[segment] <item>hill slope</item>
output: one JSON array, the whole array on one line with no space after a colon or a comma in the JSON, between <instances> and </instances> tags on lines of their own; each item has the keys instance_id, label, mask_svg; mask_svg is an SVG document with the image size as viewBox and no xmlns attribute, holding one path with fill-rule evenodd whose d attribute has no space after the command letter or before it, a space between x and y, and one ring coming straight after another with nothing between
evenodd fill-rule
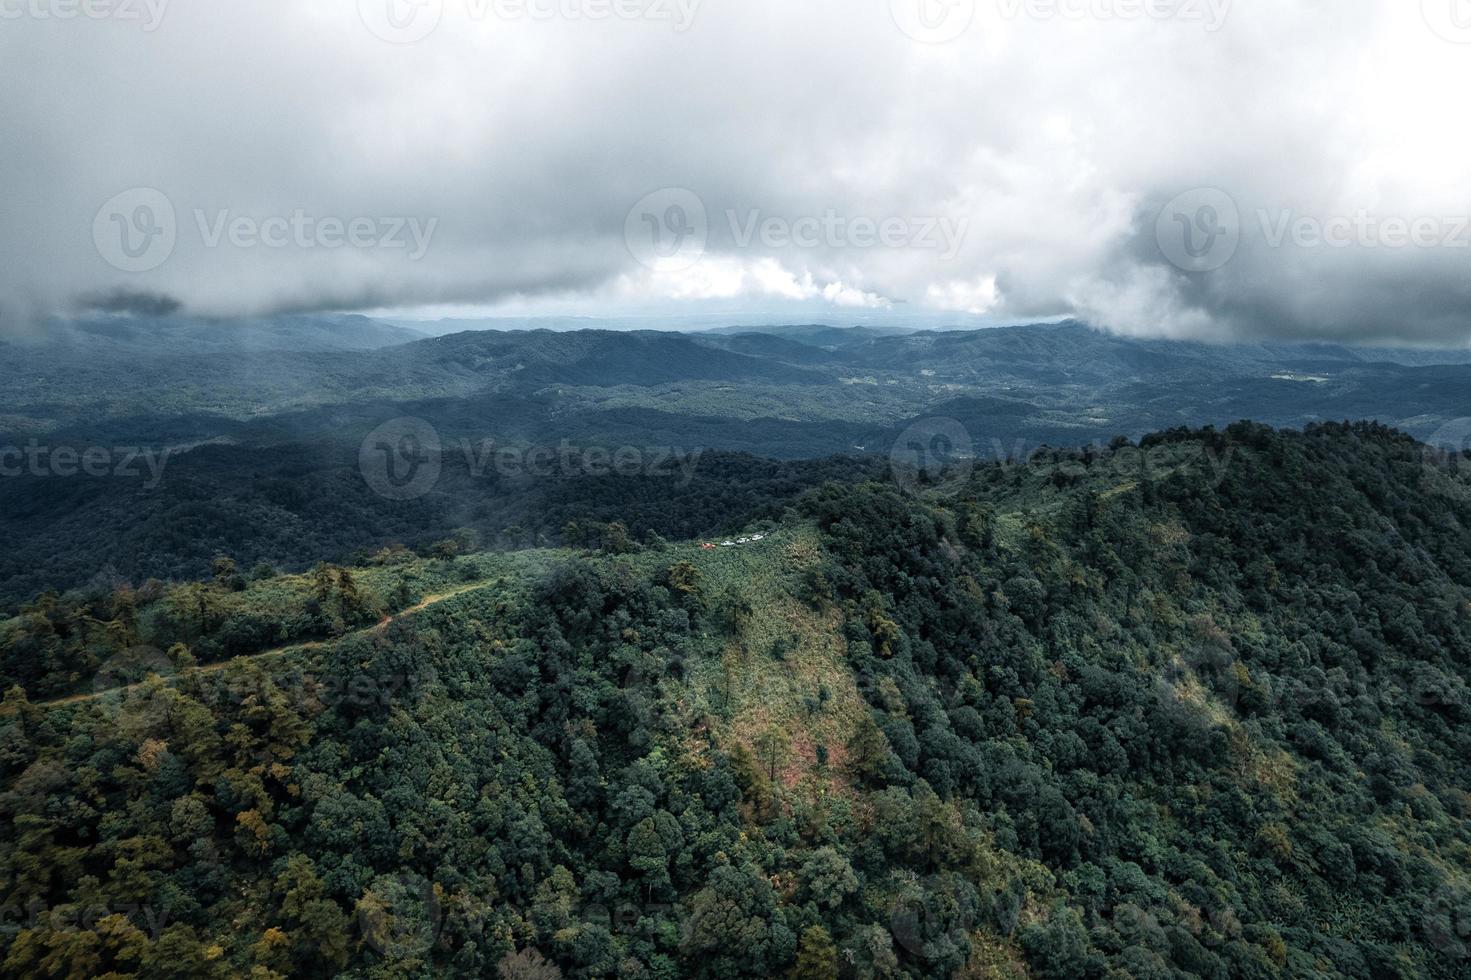
<instances>
[{"instance_id":1,"label":"hill slope","mask_svg":"<svg viewBox=\"0 0 1471 980\"><path fill-rule=\"evenodd\" d=\"M1470 955L1471 485L1465 470L1431 461L1412 440L1376 426L1324 426L1297 435L1244 424L1226 432L1170 433L1109 453L1055 454L1022 466L985 465L917 496L884 484L833 484L810 495L761 539L709 551L694 543L640 549L613 531L594 550L425 560L384 554L372 567L236 586L225 568L214 585L35 608L0 629L6 657L74 655L102 662L99 697L43 709L12 690L0 711L4 902L70 914L80 905L115 913L80 932L41 914L0 932L7 974L263 975L772 976L1305 977L1459 977ZM317 635L327 642L205 673L191 665L190 647L208 661ZM139 643L170 678L107 694L139 673ZM376 630L357 630L432 593L453 595Z\"/></svg>"}]
</instances>

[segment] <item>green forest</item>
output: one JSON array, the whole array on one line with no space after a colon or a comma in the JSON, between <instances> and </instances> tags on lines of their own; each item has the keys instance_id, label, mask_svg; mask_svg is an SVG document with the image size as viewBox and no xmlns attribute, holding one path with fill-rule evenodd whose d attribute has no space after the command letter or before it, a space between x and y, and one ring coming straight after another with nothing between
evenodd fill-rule
<instances>
[{"instance_id":1,"label":"green forest","mask_svg":"<svg viewBox=\"0 0 1471 980\"><path fill-rule=\"evenodd\" d=\"M792 472L731 456L707 494L725 526L708 528L674 492L629 491L630 514L568 502L556 527L515 540L449 532L446 520L405 520L406 546L370 549L355 531L334 536L353 558L284 573L262 561L256 532L246 555L221 542L206 579L119 580L31 597L0 623L0 975L22 977L127 977L870 978L1458 978L1471 973L1471 465L1377 424L1320 424L1297 432L1246 423L976 465L919 487L834 463ZM708 549L710 529L747 542Z\"/></svg>"}]
</instances>

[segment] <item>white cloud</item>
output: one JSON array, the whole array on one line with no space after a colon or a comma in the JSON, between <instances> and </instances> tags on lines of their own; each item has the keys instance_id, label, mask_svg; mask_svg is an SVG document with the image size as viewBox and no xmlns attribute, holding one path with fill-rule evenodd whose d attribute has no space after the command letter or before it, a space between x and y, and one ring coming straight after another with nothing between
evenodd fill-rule
<instances>
[{"instance_id":1,"label":"white cloud","mask_svg":"<svg viewBox=\"0 0 1471 980\"><path fill-rule=\"evenodd\" d=\"M824 287L822 294L824 299L838 307L870 309L887 309L892 306L891 302L880 295L849 286L841 282L833 282Z\"/></svg>"},{"instance_id":2,"label":"white cloud","mask_svg":"<svg viewBox=\"0 0 1471 980\"><path fill-rule=\"evenodd\" d=\"M978 315L991 312L1000 300L996 277L992 274L973 281L953 281L932 284L928 287L927 298L929 305L939 310L965 312Z\"/></svg>"},{"instance_id":3,"label":"white cloud","mask_svg":"<svg viewBox=\"0 0 1471 980\"><path fill-rule=\"evenodd\" d=\"M1252 232L1257 211L1402 216L1471 214L1470 139L1460 106L1471 83L1471 46L1448 43L1425 23L1417 3L1237 1L1216 32L1188 20L1042 18L983 3L972 28L948 44L924 45L898 30L887 3L763 0L700 4L687 32L663 22L473 18L468 0L444 0L440 27L417 44L385 44L364 26L353 3L171 3L155 32L118 22L17 20L0 30L0 79L13 96L1 103L0 309L47 309L118 290L175 297L189 309L222 315L283 309L442 307L577 296L669 305L714 300L878 309L935 308L1018 317L1076 313L1123 332L1195 336L1268 335L1465 339L1471 251L1342 250L1323 255L1267 246ZM226 209L259 221L301 208L318 217L439 218L432 246L420 262L392 249L209 249L193 230L194 212ZM1233 261L1211 274L1186 274L1166 262L1154 237L1157 208L1193 187L1222 188L1238 203L1246 233ZM162 190L180 214L179 240L169 261L147 272L122 273L101 259L90 238L101 203L134 186ZM707 208L706 255L685 272L653 275L635 262L623 238L632 204L664 186L692 189ZM727 211L797 223L835 213L843 231L794 244L734 240ZM855 244L854 230L899 221L912 232L907 244ZM926 221L966 228L953 251L921 245Z\"/></svg>"},{"instance_id":4,"label":"white cloud","mask_svg":"<svg viewBox=\"0 0 1471 980\"><path fill-rule=\"evenodd\" d=\"M706 255L688 268L669 272L650 270L619 277L612 299L620 303L646 304L658 300L691 301L720 299L731 300L765 299L797 303L820 299L835 307L881 309L891 305L886 298L836 280L817 280L809 269L795 274L775 258L767 257L754 258L736 255Z\"/></svg>"}]
</instances>

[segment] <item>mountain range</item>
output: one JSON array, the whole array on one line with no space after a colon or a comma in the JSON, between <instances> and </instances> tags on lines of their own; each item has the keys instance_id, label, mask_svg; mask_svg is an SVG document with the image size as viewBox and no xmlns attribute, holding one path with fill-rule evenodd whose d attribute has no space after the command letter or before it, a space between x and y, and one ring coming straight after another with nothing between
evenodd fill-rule
<instances>
[{"instance_id":1,"label":"mountain range","mask_svg":"<svg viewBox=\"0 0 1471 980\"><path fill-rule=\"evenodd\" d=\"M221 323L167 316L67 322L41 341L13 338L0 344L0 382L10 394L0 439L69 442L166 438L174 444L358 438L390 417L412 415L443 427L447 436L623 442L638 430L669 433L680 443L791 459L849 452L886 452L895 437L920 418L954 417L986 448L996 439L1025 446L1095 442L1180 426L1223 425L1247 417L1290 428L1331 419L1374 419L1422 438L1459 440L1471 407L1471 350L1397 349L1324 344L1217 344L1125 338L1069 323L939 332L811 325L719 329L705 332L578 330L474 330L429 337L364 317L294 317Z\"/></svg>"},{"instance_id":2,"label":"mountain range","mask_svg":"<svg viewBox=\"0 0 1471 980\"><path fill-rule=\"evenodd\" d=\"M1223 426L1245 418L1292 429L1328 420L1373 420L1460 451L1471 438L1471 352L1316 345L1211 345L1114 337L1075 322L947 332L803 324L705 331L475 330L427 336L363 317L284 317L245 321L114 317L60 324L43 339L13 337L0 344L0 382L9 392L0 430L8 476L0 481L0 603L20 603L44 587L76 588L100 574L134 580L198 577L218 552L292 568L395 542L424 547L458 534L480 540L558 541L568 520L624 518L637 534L715 535L759 506L773 506L833 476L882 475L939 445L953 459L1026 458L1046 447L1098 446L1182 427ZM624 450L644 459L693 459L693 478L669 506L670 486L657 480L590 480L562 471L553 480L503 479L486 472L487 452L562 448ZM443 476L421 499L386 501L364 480L362 451L369 434L410 418L439 446ZM127 459L137 449L168 463L158 479L63 478L43 467L11 466L31 446Z\"/></svg>"}]
</instances>

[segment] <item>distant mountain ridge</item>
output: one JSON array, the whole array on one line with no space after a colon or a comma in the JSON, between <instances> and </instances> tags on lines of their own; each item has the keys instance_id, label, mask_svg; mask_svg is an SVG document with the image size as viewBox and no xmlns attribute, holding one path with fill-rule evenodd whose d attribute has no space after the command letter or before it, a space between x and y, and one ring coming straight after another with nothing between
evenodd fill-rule
<instances>
[{"instance_id":1,"label":"distant mountain ridge","mask_svg":"<svg viewBox=\"0 0 1471 980\"><path fill-rule=\"evenodd\" d=\"M937 415L957 419L983 443L1078 444L1184 426L1223 425L1245 418L1293 428L1324 420L1373 419L1427 440L1471 429L1471 350L1415 350L1327 344L1233 344L1137 339L1104 333L1075 322L972 330L910 331L814 324L698 332L594 330L475 330L429 337L364 317L330 316L215 322L179 317L102 318L58 324L52 336L0 341L0 380L9 396L0 418L0 442L33 438L126 444L167 434L171 443L360 437L388 419L411 414L463 435L624 443L645 427L674 441L790 459L853 452L882 452L913 422Z\"/></svg>"},{"instance_id":2,"label":"distant mountain ridge","mask_svg":"<svg viewBox=\"0 0 1471 980\"><path fill-rule=\"evenodd\" d=\"M48 321L41 331L9 339L20 347L167 356L187 354L292 351L338 352L371 350L421 340L424 334L359 315L331 315L327 316L283 316L223 320L178 316L148 317L103 316Z\"/></svg>"},{"instance_id":3,"label":"distant mountain ridge","mask_svg":"<svg viewBox=\"0 0 1471 980\"><path fill-rule=\"evenodd\" d=\"M427 358L433 362L455 365L475 363L501 371L513 371L536 383L610 386L666 384L683 380L760 380L774 383L829 384L826 376L789 366L776 359L753 357L703 344L695 335L650 331L626 332L591 330L562 333L542 330L529 332L468 332L425 340L380 352L381 357Z\"/></svg>"}]
</instances>

